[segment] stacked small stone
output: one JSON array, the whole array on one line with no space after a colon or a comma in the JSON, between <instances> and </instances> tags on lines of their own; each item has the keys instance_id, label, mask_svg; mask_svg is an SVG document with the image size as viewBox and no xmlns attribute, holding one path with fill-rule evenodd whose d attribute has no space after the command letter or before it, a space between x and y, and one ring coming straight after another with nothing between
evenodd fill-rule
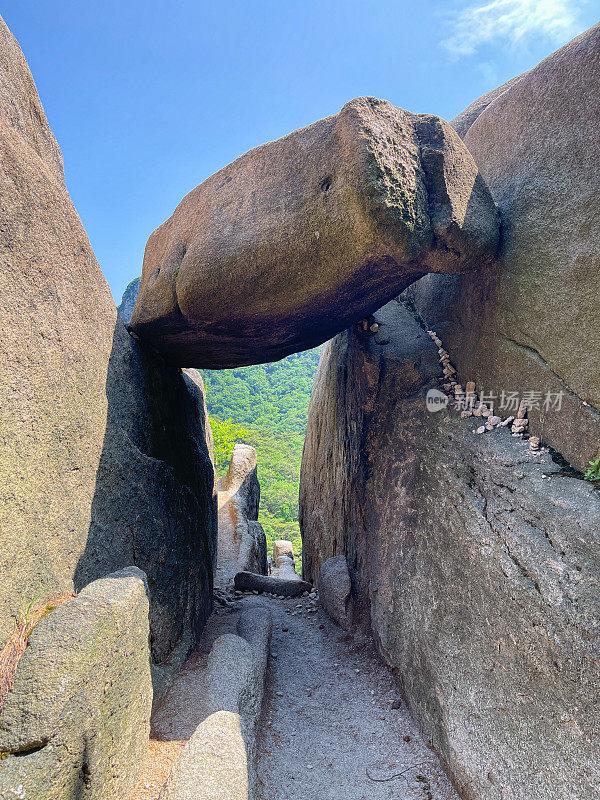
<instances>
[{"instance_id":1,"label":"stacked small stone","mask_svg":"<svg viewBox=\"0 0 600 800\"><path fill-rule=\"evenodd\" d=\"M518 436L522 436L526 432L528 425L528 420L526 416L527 410L527 404L522 400L519 407L516 417L513 422L511 430L513 435Z\"/></svg>"},{"instance_id":2,"label":"stacked small stone","mask_svg":"<svg viewBox=\"0 0 600 800\"><path fill-rule=\"evenodd\" d=\"M536 436L530 436L529 441L529 448L531 452L537 454L540 450L540 438Z\"/></svg>"},{"instance_id":3,"label":"stacked small stone","mask_svg":"<svg viewBox=\"0 0 600 800\"><path fill-rule=\"evenodd\" d=\"M457 405L462 408L460 416L463 420L473 416L483 419L484 423L477 428L475 432L480 435L499 427L507 427L512 424L511 431L513 436L522 438L528 427L527 410L527 405L525 401L521 400L516 416L510 416L503 420L497 415L483 402L477 403L476 386L475 381L467 381L465 390L457 380L457 371L450 361L450 355L444 348L441 340L434 331L427 329L427 333L438 348L439 359L443 369L443 381L442 388L447 392L453 394ZM529 451L535 454L546 451L540 449L541 445L539 437L529 436Z\"/></svg>"},{"instance_id":4,"label":"stacked small stone","mask_svg":"<svg viewBox=\"0 0 600 800\"><path fill-rule=\"evenodd\" d=\"M373 318L369 319L370 318L365 318L358 323L359 327L364 331L369 331L375 334L379 329L379 325Z\"/></svg>"},{"instance_id":5,"label":"stacked small stone","mask_svg":"<svg viewBox=\"0 0 600 800\"><path fill-rule=\"evenodd\" d=\"M443 347L441 339L437 335L435 331L427 330L427 333L438 348L439 360L442 366L443 372L443 377L446 381L443 385L443 389L448 392L454 391L456 400L458 399L457 392L462 394L462 388L456 381L457 370L451 363L449 353Z\"/></svg>"}]
</instances>

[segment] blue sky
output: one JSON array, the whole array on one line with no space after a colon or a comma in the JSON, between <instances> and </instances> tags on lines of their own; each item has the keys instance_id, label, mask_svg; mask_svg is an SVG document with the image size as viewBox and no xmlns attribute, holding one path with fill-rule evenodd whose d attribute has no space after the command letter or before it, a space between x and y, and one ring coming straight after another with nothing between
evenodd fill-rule
<instances>
[{"instance_id":1,"label":"blue sky","mask_svg":"<svg viewBox=\"0 0 600 800\"><path fill-rule=\"evenodd\" d=\"M117 301L129 280L140 273L145 243L152 230L170 215L181 198L198 183L248 149L334 112L354 96L375 95L411 111L436 113L449 120L480 94L529 68L598 19L597 0L447 0L437 2L394 0L302 0L205 2L201 0L38 0L3 0L2 14L26 55L52 128L63 150L68 187Z\"/></svg>"}]
</instances>

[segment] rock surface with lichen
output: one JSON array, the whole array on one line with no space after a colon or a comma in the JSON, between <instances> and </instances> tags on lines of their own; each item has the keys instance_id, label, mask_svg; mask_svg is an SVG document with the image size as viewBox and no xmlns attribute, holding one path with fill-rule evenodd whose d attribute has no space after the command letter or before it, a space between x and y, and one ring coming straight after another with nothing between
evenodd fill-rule
<instances>
[{"instance_id":1,"label":"rock surface with lichen","mask_svg":"<svg viewBox=\"0 0 600 800\"><path fill-rule=\"evenodd\" d=\"M436 346L404 303L395 300L373 315L379 326L375 335L354 327L324 347L311 401L300 488L304 577L316 583L323 564L333 556L345 558L352 580L353 616L373 631L381 654L398 675L407 703L427 739L442 758L462 796L471 800L532 800L595 800L600 777L596 756L598 735L600 580L600 492L587 482L561 475L550 455L531 451L528 443L500 427L476 436L474 418L461 419L458 409L426 411L425 392L438 386L441 373Z\"/></svg>"},{"instance_id":2,"label":"rock surface with lichen","mask_svg":"<svg viewBox=\"0 0 600 800\"><path fill-rule=\"evenodd\" d=\"M130 568L93 582L77 596L43 618L31 634L29 644L19 664L13 685L0 712L0 752L9 755L0 761L0 799L50 800L123 800L134 787L148 747L152 690L150 670L148 586L144 574L136 568Z\"/></svg>"},{"instance_id":3,"label":"rock surface with lichen","mask_svg":"<svg viewBox=\"0 0 600 800\"><path fill-rule=\"evenodd\" d=\"M171 217L152 234L146 246L140 292L130 324L138 336L152 343L171 361L181 365L222 368L272 361L319 344L388 301L425 272L460 273L484 269L496 251L499 226L496 209L467 149L453 129L439 117L412 114L376 98L357 98L336 114L248 152L203 182L183 199Z\"/></svg>"},{"instance_id":4,"label":"rock surface with lichen","mask_svg":"<svg viewBox=\"0 0 600 800\"><path fill-rule=\"evenodd\" d=\"M466 278L448 279L428 275L414 287L414 298L425 320L443 335L461 370L477 380L478 387L500 399L503 392L530 396L533 404L530 411L531 431L547 441L577 468L584 471L589 460L600 457L600 327L597 320L600 303L600 238L598 234L598 198L600 194L600 154L597 125L600 114L600 25L596 25L541 62L535 69L501 87L490 100L486 95L453 121L474 158L500 210L503 231L496 268Z\"/></svg>"},{"instance_id":5,"label":"rock surface with lichen","mask_svg":"<svg viewBox=\"0 0 600 800\"><path fill-rule=\"evenodd\" d=\"M184 374L129 337L65 186L60 151L48 124L22 52L4 23L0 19L0 149L2 225L0 231L0 415L0 516L2 520L2 547L0 551L0 647L31 600L70 591L133 563L147 573L151 602L152 651L155 662L166 665L177 645L190 646L211 609L211 584L216 535L216 513L202 383L197 373Z\"/></svg>"}]
</instances>

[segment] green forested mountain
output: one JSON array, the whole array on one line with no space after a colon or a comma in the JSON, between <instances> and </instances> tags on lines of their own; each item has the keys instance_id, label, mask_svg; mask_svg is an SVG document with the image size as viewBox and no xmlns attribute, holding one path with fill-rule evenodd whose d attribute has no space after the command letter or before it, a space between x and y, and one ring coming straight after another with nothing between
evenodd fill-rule
<instances>
[{"instance_id":1,"label":"green forested mountain","mask_svg":"<svg viewBox=\"0 0 600 800\"><path fill-rule=\"evenodd\" d=\"M259 520L265 529L270 553L272 541L279 538L290 538L300 561L301 555L301 542L298 521L298 495L301 457L311 390L321 348L316 349L292 355L278 362L229 370L213 371L203 370L202 374L206 387L207 401L215 443L215 458L218 474L224 474L235 442L240 441L253 445L257 451L261 498Z\"/></svg>"},{"instance_id":2,"label":"green forested mountain","mask_svg":"<svg viewBox=\"0 0 600 800\"><path fill-rule=\"evenodd\" d=\"M230 419L239 424L249 424L287 435L292 432L304 435L306 427L307 413L312 383L320 353L320 347L308 351L292 355L278 362L228 370L202 372L207 391L207 400L210 414L222 421Z\"/></svg>"}]
</instances>

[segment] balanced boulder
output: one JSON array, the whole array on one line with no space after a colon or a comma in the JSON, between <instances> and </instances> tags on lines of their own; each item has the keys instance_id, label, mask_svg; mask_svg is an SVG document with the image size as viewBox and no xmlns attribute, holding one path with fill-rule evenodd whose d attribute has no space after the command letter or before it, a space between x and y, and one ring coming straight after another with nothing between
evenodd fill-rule
<instances>
[{"instance_id":1,"label":"balanced boulder","mask_svg":"<svg viewBox=\"0 0 600 800\"><path fill-rule=\"evenodd\" d=\"M451 126L435 116L414 115L376 98L359 98L345 105L340 113L250 151L206 180L184 198L171 217L151 235L146 248L140 292L130 325L137 335L153 343L171 361L180 365L222 368L272 361L321 343L378 308L427 272L460 273L477 270L495 254L500 231L497 209L467 149Z\"/></svg>"}]
</instances>

